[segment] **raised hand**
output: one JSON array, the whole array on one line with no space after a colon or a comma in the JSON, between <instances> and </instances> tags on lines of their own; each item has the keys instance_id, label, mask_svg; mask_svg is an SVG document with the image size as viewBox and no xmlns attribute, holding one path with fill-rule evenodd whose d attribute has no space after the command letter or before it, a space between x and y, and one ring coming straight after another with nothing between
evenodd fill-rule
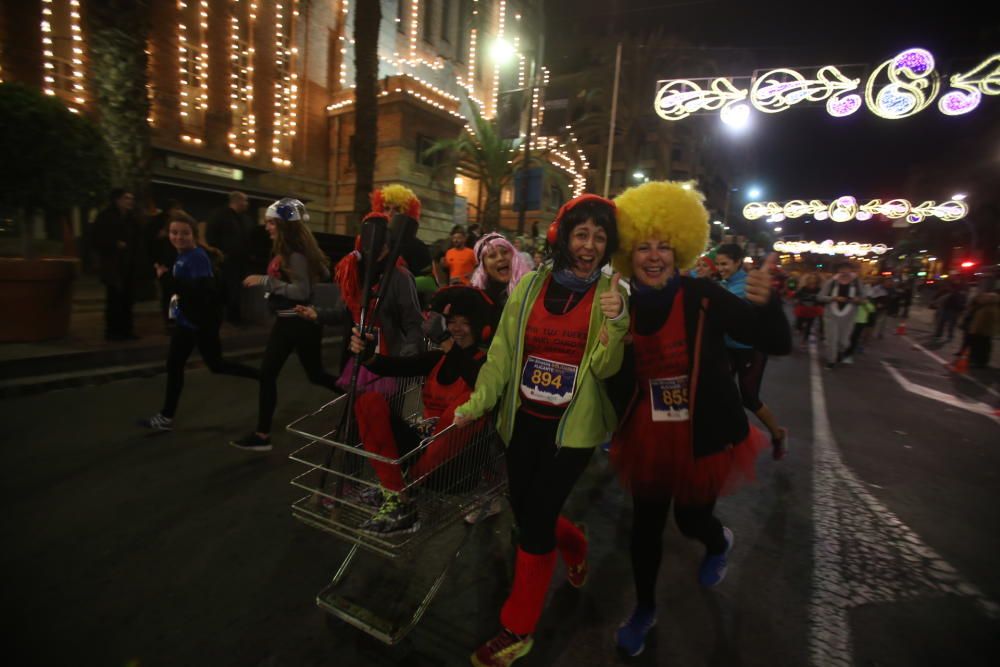
<instances>
[{"instance_id":1,"label":"raised hand","mask_svg":"<svg viewBox=\"0 0 1000 667\"><path fill-rule=\"evenodd\" d=\"M746 284L746 300L755 305L764 305L769 301L771 294L772 274L777 264L777 253L772 252L759 269L755 269L749 272Z\"/></svg>"},{"instance_id":2,"label":"raised hand","mask_svg":"<svg viewBox=\"0 0 1000 667\"><path fill-rule=\"evenodd\" d=\"M349 349L354 354L359 354L363 353L366 347L366 343L362 339L358 328L353 326ZM374 334L368 333L365 337L369 342L374 340Z\"/></svg>"},{"instance_id":3,"label":"raised hand","mask_svg":"<svg viewBox=\"0 0 1000 667\"><path fill-rule=\"evenodd\" d=\"M607 319L614 319L620 316L625 306L624 299L620 293L618 288L621 276L617 271L612 277L610 288L600 296L600 305L602 313Z\"/></svg>"}]
</instances>

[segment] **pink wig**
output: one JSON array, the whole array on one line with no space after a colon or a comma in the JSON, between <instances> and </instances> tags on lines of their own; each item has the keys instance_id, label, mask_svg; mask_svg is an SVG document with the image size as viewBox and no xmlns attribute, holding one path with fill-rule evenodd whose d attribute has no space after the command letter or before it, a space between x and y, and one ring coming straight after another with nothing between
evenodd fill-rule
<instances>
[{"instance_id":1,"label":"pink wig","mask_svg":"<svg viewBox=\"0 0 1000 667\"><path fill-rule=\"evenodd\" d=\"M522 277L531 270L511 243L503 235L492 232L485 235L477 241L474 248L477 264L471 279L472 286L485 290L488 283L488 276L485 269L483 259L493 247L505 247L511 252L511 278L507 287L507 293L510 295Z\"/></svg>"}]
</instances>

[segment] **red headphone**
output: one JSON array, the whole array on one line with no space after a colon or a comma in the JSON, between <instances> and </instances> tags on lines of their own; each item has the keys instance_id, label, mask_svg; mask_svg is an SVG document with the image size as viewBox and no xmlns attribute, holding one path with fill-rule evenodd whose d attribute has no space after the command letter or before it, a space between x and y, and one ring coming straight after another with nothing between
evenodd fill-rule
<instances>
[{"instance_id":1,"label":"red headphone","mask_svg":"<svg viewBox=\"0 0 1000 667\"><path fill-rule=\"evenodd\" d=\"M578 204L589 201L602 203L610 206L612 210L616 210L615 203L611 200L595 194L585 193L574 198L566 202L558 211L555 218L547 230L546 239L550 246L554 246L557 241L560 224L565 215Z\"/></svg>"}]
</instances>

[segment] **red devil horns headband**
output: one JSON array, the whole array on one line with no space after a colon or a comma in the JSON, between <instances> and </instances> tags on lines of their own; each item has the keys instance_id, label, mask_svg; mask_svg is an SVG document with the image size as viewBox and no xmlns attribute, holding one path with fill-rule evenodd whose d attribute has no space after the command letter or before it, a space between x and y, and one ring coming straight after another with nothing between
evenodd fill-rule
<instances>
[{"instance_id":1,"label":"red devil horns headband","mask_svg":"<svg viewBox=\"0 0 1000 667\"><path fill-rule=\"evenodd\" d=\"M600 203L609 206L613 210L617 209L614 202L608 199L595 194L582 194L566 202L558 211L555 218L548 228L546 238L550 246L555 244L557 240L560 223L566 214L577 205L586 202Z\"/></svg>"}]
</instances>

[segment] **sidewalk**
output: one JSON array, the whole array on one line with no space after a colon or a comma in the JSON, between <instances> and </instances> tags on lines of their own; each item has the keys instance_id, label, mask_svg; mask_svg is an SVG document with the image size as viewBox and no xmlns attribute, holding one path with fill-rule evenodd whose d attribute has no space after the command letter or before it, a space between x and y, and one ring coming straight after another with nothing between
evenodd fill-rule
<instances>
[{"instance_id":1,"label":"sidewalk","mask_svg":"<svg viewBox=\"0 0 1000 667\"><path fill-rule=\"evenodd\" d=\"M949 362L953 361L961 348L964 332L956 326L953 339L936 341L933 337L935 326L935 311L922 304L915 303L910 309L906 322L906 333L915 342ZM988 368L970 369L970 375L993 386L1000 383L1000 340L994 338ZM886 327L886 335L891 335L902 320L896 318L890 318Z\"/></svg>"},{"instance_id":2,"label":"sidewalk","mask_svg":"<svg viewBox=\"0 0 1000 667\"><path fill-rule=\"evenodd\" d=\"M108 342L104 338L104 288L95 276L80 275L74 286L74 298L69 335L64 339L31 343L0 343L0 398L36 393L61 388L104 382L129 377L154 375L163 371L170 338L159 311L159 301L149 300L136 303L134 307L134 329L140 340ZM261 322L239 327L224 323L220 332L224 354L234 359L260 356L266 344L271 322L260 316ZM202 364L197 353L188 366ZM324 339L327 344L340 339L338 337Z\"/></svg>"}]
</instances>

